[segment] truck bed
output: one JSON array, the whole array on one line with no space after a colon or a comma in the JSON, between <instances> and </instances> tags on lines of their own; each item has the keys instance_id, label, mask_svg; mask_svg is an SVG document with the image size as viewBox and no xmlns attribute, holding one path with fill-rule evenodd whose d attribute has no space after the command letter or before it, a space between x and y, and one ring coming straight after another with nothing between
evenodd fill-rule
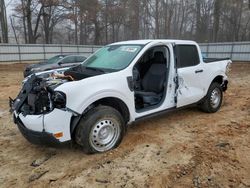
<instances>
[{"instance_id":1,"label":"truck bed","mask_svg":"<svg viewBox=\"0 0 250 188\"><path fill-rule=\"evenodd\" d=\"M203 58L203 61L206 63L218 62L219 61L230 60L230 58Z\"/></svg>"}]
</instances>

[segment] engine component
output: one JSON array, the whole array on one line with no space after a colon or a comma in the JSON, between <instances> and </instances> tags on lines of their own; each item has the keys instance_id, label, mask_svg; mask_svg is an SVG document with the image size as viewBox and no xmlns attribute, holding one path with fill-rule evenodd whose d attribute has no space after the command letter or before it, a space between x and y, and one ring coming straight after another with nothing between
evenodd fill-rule
<instances>
[{"instance_id":1,"label":"engine component","mask_svg":"<svg viewBox=\"0 0 250 188\"><path fill-rule=\"evenodd\" d=\"M51 99L53 104L53 107L61 109L59 108L65 108L66 106L66 96L63 92L57 91L55 91L52 95Z\"/></svg>"}]
</instances>

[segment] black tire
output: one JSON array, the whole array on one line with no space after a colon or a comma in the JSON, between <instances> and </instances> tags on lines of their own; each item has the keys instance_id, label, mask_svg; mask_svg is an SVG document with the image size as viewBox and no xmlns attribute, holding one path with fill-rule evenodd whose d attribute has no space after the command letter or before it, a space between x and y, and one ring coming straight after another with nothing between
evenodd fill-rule
<instances>
[{"instance_id":1,"label":"black tire","mask_svg":"<svg viewBox=\"0 0 250 188\"><path fill-rule=\"evenodd\" d=\"M111 107L107 106L97 106L85 114L80 121L76 129L75 137L75 141L82 147L84 152L89 154L93 153L104 152L116 148L120 144L125 133L126 132L124 120L120 113L115 109ZM101 131L109 135L107 138L111 139L110 143L106 144L100 143L106 139L104 138L100 138ZM98 146L99 142L101 146ZM113 134L113 136L109 136ZM105 130L103 130L106 129L106 133Z\"/></svg>"},{"instance_id":2,"label":"black tire","mask_svg":"<svg viewBox=\"0 0 250 188\"><path fill-rule=\"evenodd\" d=\"M207 93L207 94L202 103L200 106L203 111L207 113L213 113L217 112L220 108L222 103L223 97L223 92L220 84L216 82L215 82L211 84ZM218 92L219 98L218 97L219 101L216 104L216 105L212 102L213 100L212 101L213 92Z\"/></svg>"}]
</instances>

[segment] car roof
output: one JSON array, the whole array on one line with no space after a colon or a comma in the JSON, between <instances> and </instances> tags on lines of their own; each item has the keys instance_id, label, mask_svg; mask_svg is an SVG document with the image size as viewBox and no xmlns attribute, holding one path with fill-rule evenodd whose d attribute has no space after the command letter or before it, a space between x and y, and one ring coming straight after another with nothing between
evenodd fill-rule
<instances>
[{"instance_id":1,"label":"car roof","mask_svg":"<svg viewBox=\"0 0 250 188\"><path fill-rule=\"evenodd\" d=\"M77 56L86 57L84 55L76 54L62 54L60 55L56 55L59 56L67 57L70 56Z\"/></svg>"},{"instance_id":2,"label":"car roof","mask_svg":"<svg viewBox=\"0 0 250 188\"><path fill-rule=\"evenodd\" d=\"M125 41L117 42L110 45L120 45L133 44L144 45L148 44L152 42L160 42L169 43L184 44L197 44L196 42L189 40L184 40L168 39L149 39L145 40L133 40Z\"/></svg>"}]
</instances>

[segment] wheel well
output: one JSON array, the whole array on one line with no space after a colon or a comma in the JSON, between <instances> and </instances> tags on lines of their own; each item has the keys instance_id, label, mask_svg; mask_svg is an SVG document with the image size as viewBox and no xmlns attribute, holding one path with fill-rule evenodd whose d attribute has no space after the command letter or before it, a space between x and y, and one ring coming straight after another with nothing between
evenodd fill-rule
<instances>
[{"instance_id":1,"label":"wheel well","mask_svg":"<svg viewBox=\"0 0 250 188\"><path fill-rule=\"evenodd\" d=\"M117 98L109 97L108 98L104 98L97 101L92 104L92 105L96 106L101 105L109 106L115 109L120 112L122 116L124 119L124 120L126 124L129 120L130 116L128 108L126 104L121 100Z\"/></svg>"},{"instance_id":2,"label":"wheel well","mask_svg":"<svg viewBox=\"0 0 250 188\"><path fill-rule=\"evenodd\" d=\"M223 82L223 76L219 76L215 77L213 81L212 82L212 83L216 82L220 84L224 83Z\"/></svg>"},{"instance_id":3,"label":"wheel well","mask_svg":"<svg viewBox=\"0 0 250 188\"><path fill-rule=\"evenodd\" d=\"M209 89L213 83L219 83L221 86L223 91L226 91L227 90L227 86L228 82L227 80L225 81L223 80L223 76L222 75L216 76L211 83L207 91L208 94ZM206 98L206 96L202 98L198 103L198 104L202 104Z\"/></svg>"},{"instance_id":4,"label":"wheel well","mask_svg":"<svg viewBox=\"0 0 250 188\"><path fill-rule=\"evenodd\" d=\"M220 84L222 88L223 91L225 92L227 89L228 81L227 80L223 80L223 76L217 76L212 82L212 83L216 82Z\"/></svg>"},{"instance_id":5,"label":"wheel well","mask_svg":"<svg viewBox=\"0 0 250 188\"><path fill-rule=\"evenodd\" d=\"M99 105L103 105L112 107L121 113L121 114L124 119L124 120L126 124L129 120L130 116L128 108L126 104L121 100L117 98L109 97L108 98L104 98L97 101L88 106L85 111L84 111L82 115L74 117L72 117L71 121L70 130L72 138L75 136L75 130L83 115L89 111L91 109Z\"/></svg>"}]
</instances>

